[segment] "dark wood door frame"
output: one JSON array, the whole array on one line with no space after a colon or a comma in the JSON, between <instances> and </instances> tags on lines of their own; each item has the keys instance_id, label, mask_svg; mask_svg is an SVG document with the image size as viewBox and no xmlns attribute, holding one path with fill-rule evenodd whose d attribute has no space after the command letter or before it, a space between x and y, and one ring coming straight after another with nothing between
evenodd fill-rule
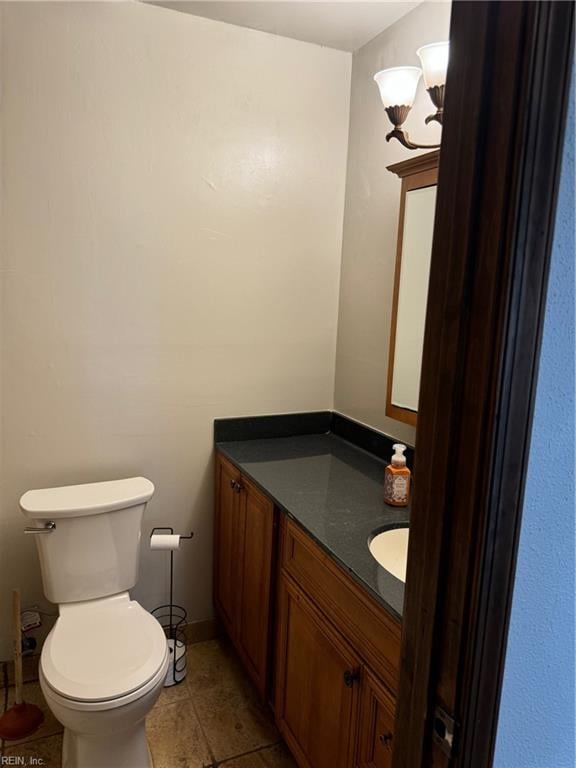
<instances>
[{"instance_id":1,"label":"dark wood door frame","mask_svg":"<svg viewBox=\"0 0 576 768\"><path fill-rule=\"evenodd\" d=\"M451 42L421 387L394 760L395 768L451 765L460 768L488 768L492 765L514 577L560 165L573 42L574 7L571 2L492 2L455 2L452 8ZM457 719L455 749L450 760L433 741L433 718L437 706Z\"/></svg>"}]
</instances>

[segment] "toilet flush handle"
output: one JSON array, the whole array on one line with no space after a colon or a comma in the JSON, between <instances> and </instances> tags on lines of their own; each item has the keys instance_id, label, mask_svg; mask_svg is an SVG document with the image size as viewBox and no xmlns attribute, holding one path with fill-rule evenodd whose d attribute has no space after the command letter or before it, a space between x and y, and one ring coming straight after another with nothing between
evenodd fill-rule
<instances>
[{"instance_id":1,"label":"toilet flush handle","mask_svg":"<svg viewBox=\"0 0 576 768\"><path fill-rule=\"evenodd\" d=\"M45 534L50 533L56 529L56 523L53 521L47 521L44 525L44 527L27 527L23 530L25 534Z\"/></svg>"}]
</instances>

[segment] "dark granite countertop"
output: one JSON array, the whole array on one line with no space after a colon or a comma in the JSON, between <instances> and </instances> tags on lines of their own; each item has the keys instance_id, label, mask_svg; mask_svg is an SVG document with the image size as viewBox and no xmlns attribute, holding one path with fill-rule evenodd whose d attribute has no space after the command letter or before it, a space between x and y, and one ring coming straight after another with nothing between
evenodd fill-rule
<instances>
[{"instance_id":1,"label":"dark granite countertop","mask_svg":"<svg viewBox=\"0 0 576 768\"><path fill-rule=\"evenodd\" d=\"M407 525L409 518L409 508L397 508L386 505L383 500L384 462L332 433L277 438L257 439L215 443L217 448L320 544L331 556L396 617L401 618L404 598L404 584L376 563L368 548L368 543L375 531Z\"/></svg>"}]
</instances>

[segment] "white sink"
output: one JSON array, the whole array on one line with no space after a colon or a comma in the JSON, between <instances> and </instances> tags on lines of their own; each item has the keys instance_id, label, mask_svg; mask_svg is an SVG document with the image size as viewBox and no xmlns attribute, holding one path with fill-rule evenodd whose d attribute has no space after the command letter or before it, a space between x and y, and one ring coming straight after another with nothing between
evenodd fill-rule
<instances>
[{"instance_id":1,"label":"white sink","mask_svg":"<svg viewBox=\"0 0 576 768\"><path fill-rule=\"evenodd\" d=\"M406 576L407 556L408 549L409 531L408 527L401 528L384 531L376 535L369 543L369 549L372 555L379 564L386 570L398 579L405 583Z\"/></svg>"}]
</instances>

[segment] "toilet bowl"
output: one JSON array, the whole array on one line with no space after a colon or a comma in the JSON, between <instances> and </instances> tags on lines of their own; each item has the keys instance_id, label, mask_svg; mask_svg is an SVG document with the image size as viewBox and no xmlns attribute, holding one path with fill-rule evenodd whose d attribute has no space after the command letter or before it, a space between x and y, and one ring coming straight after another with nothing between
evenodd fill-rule
<instances>
[{"instance_id":1,"label":"toilet bowl","mask_svg":"<svg viewBox=\"0 0 576 768\"><path fill-rule=\"evenodd\" d=\"M130 597L128 590L137 582L140 528L143 511L155 488L144 477L126 480L28 492L20 501L24 513L36 523L30 531L43 534L36 536L46 597L59 604L59 615L42 648L39 675L41 688L49 708L64 727L62 768L151 768L152 764L145 734L145 719L161 692L169 663L169 649L163 629L155 618Z\"/></svg>"},{"instance_id":2,"label":"toilet bowl","mask_svg":"<svg viewBox=\"0 0 576 768\"><path fill-rule=\"evenodd\" d=\"M128 592L108 598L62 606L59 618L45 642L40 659L40 683L48 706L64 727L63 764L66 768L104 768L111 766L122 768L145 768L151 764L145 734L145 718L161 692L169 661L168 647L164 633L157 621L136 602L130 600Z\"/></svg>"}]
</instances>

